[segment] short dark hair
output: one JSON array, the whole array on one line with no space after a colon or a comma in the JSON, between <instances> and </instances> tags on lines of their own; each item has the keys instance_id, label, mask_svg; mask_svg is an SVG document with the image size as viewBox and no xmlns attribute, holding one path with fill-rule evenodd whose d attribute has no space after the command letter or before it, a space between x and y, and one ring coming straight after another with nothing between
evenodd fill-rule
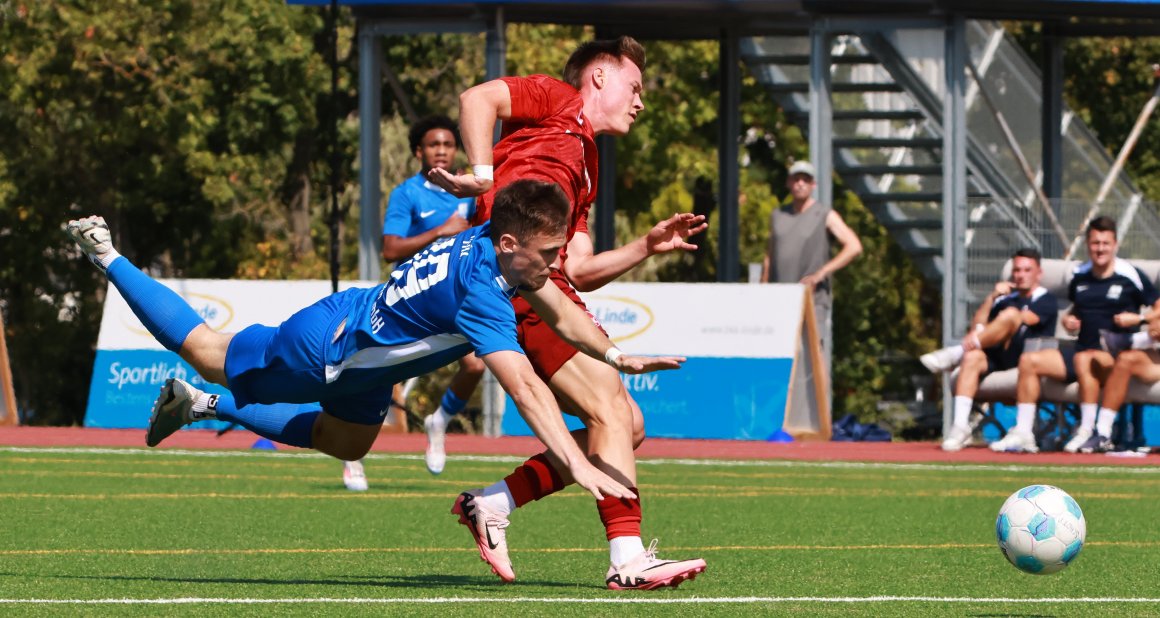
<instances>
[{"instance_id":1,"label":"short dark hair","mask_svg":"<svg viewBox=\"0 0 1160 618\"><path fill-rule=\"evenodd\" d=\"M570 56L564 68L562 80L578 90L580 90L582 78L581 72L594 61L603 57L609 57L620 62L626 58L635 64L643 74L646 67L645 51L642 45L630 36L622 36L616 39L590 41L580 45Z\"/></svg>"},{"instance_id":2,"label":"short dark hair","mask_svg":"<svg viewBox=\"0 0 1160 618\"><path fill-rule=\"evenodd\" d=\"M1025 248L1021 248L1015 251L1012 257L1012 259L1020 257L1033 259L1037 264L1041 264L1041 253L1033 248L1027 247Z\"/></svg>"},{"instance_id":3,"label":"short dark hair","mask_svg":"<svg viewBox=\"0 0 1160 618\"><path fill-rule=\"evenodd\" d=\"M571 204L561 188L555 183L529 179L520 179L499 190L495 195L490 219L494 238L506 233L511 234L522 243L539 234L565 233L567 227Z\"/></svg>"},{"instance_id":4,"label":"short dark hair","mask_svg":"<svg viewBox=\"0 0 1160 618\"><path fill-rule=\"evenodd\" d=\"M446 116L442 115L430 115L419 120L411 126L409 133L409 139L411 152L414 153L421 145L423 139L429 131L437 129L444 129L449 131L453 136L458 147L460 141L456 123Z\"/></svg>"},{"instance_id":5,"label":"short dark hair","mask_svg":"<svg viewBox=\"0 0 1160 618\"><path fill-rule=\"evenodd\" d=\"M1085 232L1085 238L1090 237L1092 231L1099 231L1103 232L1110 231L1113 233L1113 238L1117 238L1117 228L1115 220L1107 216L1098 216L1089 223Z\"/></svg>"}]
</instances>

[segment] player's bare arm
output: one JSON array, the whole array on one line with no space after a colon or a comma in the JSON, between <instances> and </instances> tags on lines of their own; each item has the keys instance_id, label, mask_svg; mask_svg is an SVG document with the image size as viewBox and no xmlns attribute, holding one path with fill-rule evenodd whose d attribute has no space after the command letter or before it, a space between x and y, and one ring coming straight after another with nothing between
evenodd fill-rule
<instances>
[{"instance_id":1,"label":"player's bare arm","mask_svg":"<svg viewBox=\"0 0 1160 618\"><path fill-rule=\"evenodd\" d=\"M611 340L595 326L590 317L555 285L549 283L536 290L521 290L520 295L532 305L538 315L562 338L578 350L596 359L607 362L620 371L631 374L636 374L662 370L679 369L686 357L666 356L637 356L620 353Z\"/></svg>"},{"instance_id":2,"label":"player's bare arm","mask_svg":"<svg viewBox=\"0 0 1160 618\"><path fill-rule=\"evenodd\" d=\"M457 197L472 197L481 195L490 190L493 184L491 167L493 163L492 141L495 122L511 117L511 97L507 84L500 80L492 80L466 90L460 96L460 112L459 125L463 149L473 170L471 174L453 174L443 169L432 169L428 174L429 180Z\"/></svg>"},{"instance_id":3,"label":"player's bare arm","mask_svg":"<svg viewBox=\"0 0 1160 618\"><path fill-rule=\"evenodd\" d=\"M678 250L695 250L697 246L688 242L688 238L705 230L707 226L704 216L690 213L677 213L653 227L648 233L621 247L595 255L590 236L577 232L568 244L568 259L563 267L569 280L578 291L590 291L600 288L634 267L651 255Z\"/></svg>"},{"instance_id":4,"label":"player's bare arm","mask_svg":"<svg viewBox=\"0 0 1160 618\"><path fill-rule=\"evenodd\" d=\"M444 223L437 227L410 237L389 234L383 236L382 256L386 261L401 261L409 258L439 238L455 235L471 226L468 221L457 214L452 214Z\"/></svg>"},{"instance_id":5,"label":"player's bare arm","mask_svg":"<svg viewBox=\"0 0 1160 618\"><path fill-rule=\"evenodd\" d=\"M560 462L565 465L577 484L585 488L599 501L605 496L635 499L635 494L627 488L593 466L581 450L565 425L554 395L536 374L525 355L508 350L495 352L480 357L514 401L521 415L536 436Z\"/></svg>"}]
</instances>

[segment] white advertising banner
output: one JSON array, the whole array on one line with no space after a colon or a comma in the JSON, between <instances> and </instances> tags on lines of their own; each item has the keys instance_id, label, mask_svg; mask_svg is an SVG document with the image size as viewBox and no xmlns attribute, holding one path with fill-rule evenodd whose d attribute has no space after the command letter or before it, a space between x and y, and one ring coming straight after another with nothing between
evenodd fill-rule
<instances>
[{"instance_id":1,"label":"white advertising banner","mask_svg":"<svg viewBox=\"0 0 1160 618\"><path fill-rule=\"evenodd\" d=\"M767 439L783 427L791 373L800 347L804 291L801 285L614 283L584 297L590 311L622 349L629 353L688 356L683 369L621 378L643 410L649 435L661 437ZM138 321L123 298L110 286L102 321L85 425L96 427L145 427L154 398L167 378L180 377L210 391L223 392L219 386L206 384L177 355L162 348ZM277 325L296 311L331 293L329 281L160 280L163 284L181 294L213 329L234 333L254 323ZM508 435L531 435L510 401L501 428ZM371 286L374 282L343 282L340 287Z\"/></svg>"}]
</instances>

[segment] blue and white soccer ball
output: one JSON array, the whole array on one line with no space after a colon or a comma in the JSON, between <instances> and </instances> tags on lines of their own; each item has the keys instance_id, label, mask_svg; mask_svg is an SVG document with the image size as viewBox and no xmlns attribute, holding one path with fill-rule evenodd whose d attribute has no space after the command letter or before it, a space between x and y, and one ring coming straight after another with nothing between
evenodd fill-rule
<instances>
[{"instance_id":1,"label":"blue and white soccer ball","mask_svg":"<svg viewBox=\"0 0 1160 618\"><path fill-rule=\"evenodd\" d=\"M1010 496L1000 509L996 523L996 534L999 547L1008 561L1020 570L1035 574L1049 574L1062 570L1079 554L1086 536L1086 520L1077 502L1063 490L1050 485L1032 485L1019 490Z\"/></svg>"}]
</instances>

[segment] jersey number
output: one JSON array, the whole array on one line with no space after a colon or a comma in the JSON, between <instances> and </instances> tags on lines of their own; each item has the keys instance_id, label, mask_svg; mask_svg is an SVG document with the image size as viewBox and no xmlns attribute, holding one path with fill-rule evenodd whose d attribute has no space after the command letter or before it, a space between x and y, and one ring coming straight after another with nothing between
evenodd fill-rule
<instances>
[{"instance_id":1,"label":"jersey number","mask_svg":"<svg viewBox=\"0 0 1160 618\"><path fill-rule=\"evenodd\" d=\"M386 306L392 306L401 299L407 299L423 292L446 278L448 274L450 254L444 250L454 245L454 237L431 244L427 250L409 262L410 269L399 268L392 273L393 285L388 287L385 300Z\"/></svg>"}]
</instances>

